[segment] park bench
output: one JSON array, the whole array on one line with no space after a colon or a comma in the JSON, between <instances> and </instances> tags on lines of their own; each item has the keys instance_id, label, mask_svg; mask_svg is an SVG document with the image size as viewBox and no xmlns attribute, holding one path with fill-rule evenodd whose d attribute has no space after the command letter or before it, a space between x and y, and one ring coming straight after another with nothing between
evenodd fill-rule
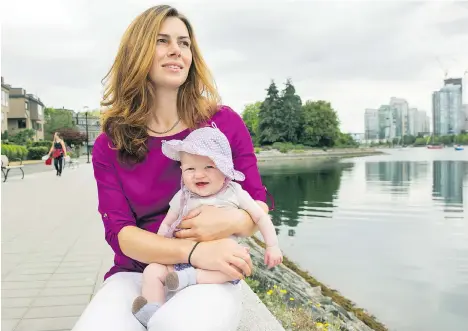
<instances>
[{"instance_id":1,"label":"park bench","mask_svg":"<svg viewBox=\"0 0 468 331\"><path fill-rule=\"evenodd\" d=\"M12 159L16 161L20 161L20 165L10 165L10 162L7 156L5 155L1 155L1 170L3 174L4 178L3 182L5 182L6 181L8 177L9 171L13 169L17 169L21 170L22 174L22 179L24 179L24 172L22 168L23 168L22 159Z\"/></svg>"}]
</instances>

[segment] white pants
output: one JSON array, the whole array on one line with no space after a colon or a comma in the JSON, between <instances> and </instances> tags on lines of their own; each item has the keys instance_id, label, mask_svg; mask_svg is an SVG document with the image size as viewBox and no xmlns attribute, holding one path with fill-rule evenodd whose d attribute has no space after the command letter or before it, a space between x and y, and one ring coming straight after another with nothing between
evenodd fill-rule
<instances>
[{"instance_id":1,"label":"white pants","mask_svg":"<svg viewBox=\"0 0 468 331\"><path fill-rule=\"evenodd\" d=\"M227 284L202 284L187 287L178 293L168 301L153 315L148 324L148 331L236 331L239 323L241 311L241 285ZM108 278L91 301L72 330L73 331L145 331L145 329L132 314L131 309L133 301L141 293L142 273L120 272Z\"/></svg>"}]
</instances>

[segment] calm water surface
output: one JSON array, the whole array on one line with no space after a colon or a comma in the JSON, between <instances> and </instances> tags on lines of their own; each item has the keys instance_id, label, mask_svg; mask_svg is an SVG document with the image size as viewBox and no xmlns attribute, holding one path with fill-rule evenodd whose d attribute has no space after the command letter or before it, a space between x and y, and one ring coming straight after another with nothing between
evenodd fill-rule
<instances>
[{"instance_id":1,"label":"calm water surface","mask_svg":"<svg viewBox=\"0 0 468 331\"><path fill-rule=\"evenodd\" d=\"M260 166L265 185L275 198L276 210L272 214L284 253L321 281L340 292L374 314L392 330L468 330L468 151L440 150L429 150L421 148L385 151L388 155L349 159L317 165L312 162L278 163Z\"/></svg>"}]
</instances>

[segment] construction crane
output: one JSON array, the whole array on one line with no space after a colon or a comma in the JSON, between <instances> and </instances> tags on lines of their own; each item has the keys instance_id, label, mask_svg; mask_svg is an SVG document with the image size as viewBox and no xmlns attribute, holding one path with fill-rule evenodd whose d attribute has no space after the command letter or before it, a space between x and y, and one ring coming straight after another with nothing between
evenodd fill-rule
<instances>
[{"instance_id":1,"label":"construction crane","mask_svg":"<svg viewBox=\"0 0 468 331\"><path fill-rule=\"evenodd\" d=\"M447 79L448 73L448 72L447 68L443 66L439 58L440 57L436 57L437 62L438 62L440 67L444 73L444 79Z\"/></svg>"}]
</instances>

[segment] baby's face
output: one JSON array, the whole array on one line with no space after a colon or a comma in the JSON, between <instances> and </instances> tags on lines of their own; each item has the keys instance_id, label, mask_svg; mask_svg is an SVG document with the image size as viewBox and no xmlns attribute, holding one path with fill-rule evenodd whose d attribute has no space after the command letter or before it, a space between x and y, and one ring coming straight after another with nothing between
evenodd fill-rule
<instances>
[{"instance_id":1,"label":"baby's face","mask_svg":"<svg viewBox=\"0 0 468 331\"><path fill-rule=\"evenodd\" d=\"M181 165L183 182L190 191L200 196L208 196L217 193L222 187L224 183L225 177L221 171L217 169L213 161L207 157L185 153L181 153Z\"/></svg>"}]
</instances>

